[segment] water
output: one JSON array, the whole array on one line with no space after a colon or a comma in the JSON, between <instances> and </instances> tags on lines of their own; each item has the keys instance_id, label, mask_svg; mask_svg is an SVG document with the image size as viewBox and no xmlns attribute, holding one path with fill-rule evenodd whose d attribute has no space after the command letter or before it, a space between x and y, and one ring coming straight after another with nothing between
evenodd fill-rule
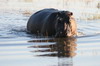
<instances>
[{"instance_id":1,"label":"water","mask_svg":"<svg viewBox=\"0 0 100 66\"><path fill-rule=\"evenodd\" d=\"M74 12L76 17L76 21L77 21L79 35L77 37L65 38L58 38L42 37L38 37L34 35L28 34L26 31L26 25L28 20L30 16L33 12L28 11L29 7L28 9L23 10L19 9L23 7L22 6L15 10L12 6L11 8L11 4L10 0L7 2L5 1L9 7L9 8L3 10L1 6L0 9L1 7L0 12L0 66L100 66L100 28L100 19L88 19L88 17L90 18L89 14L90 15L92 14L90 10L89 12L87 7L85 13L83 10L82 12L86 17L86 19L84 19L84 16L79 15L77 11L75 9ZM92 11L95 15L97 11L98 15L100 10L94 7L92 7L97 10L94 10ZM29 1L25 0L25 2L20 1L26 6L26 4L24 3L28 1L27 5L28 4L32 5L30 0ZM59 6L59 8L66 8L65 5L61 5L63 6ZM69 7L68 9L71 10L73 9L71 8L70 7L72 6L73 2ZM81 4L84 3L83 5L85 4L82 0ZM2 3L1 5L2 6L6 5ZM35 1L35 3L38 3L38 1ZM94 2L97 3L98 1L98 0ZM90 0L90 2L89 4L92 2ZM44 7L43 4L42 5L42 7ZM17 0L15 1L18 3ZM40 2L41 4L42 2L42 1ZM71 1L68 2L71 3ZM14 1L13 5L15 3ZM54 5L56 3L55 1ZM31 7L30 8L31 9L33 7ZM35 11L38 9L34 10ZM77 17L80 16L82 17ZM66 4L65 2L64 4ZM77 5L79 5L78 3ZM87 6L89 7L89 5ZM6 8L6 6L4 7ZM15 8L17 8L16 6ZM52 0L51 1L52 3ZM21 5L20 3L19 4Z\"/></svg>"}]
</instances>

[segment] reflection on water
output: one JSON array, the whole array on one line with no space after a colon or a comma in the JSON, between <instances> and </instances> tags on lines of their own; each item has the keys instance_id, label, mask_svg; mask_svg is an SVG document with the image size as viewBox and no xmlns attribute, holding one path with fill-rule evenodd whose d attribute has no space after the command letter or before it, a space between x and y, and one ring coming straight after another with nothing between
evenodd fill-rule
<instances>
[{"instance_id":1,"label":"reflection on water","mask_svg":"<svg viewBox=\"0 0 100 66\"><path fill-rule=\"evenodd\" d=\"M73 66L73 65L72 61L73 62L72 58L76 55L75 50L76 52L76 45L77 47L76 42L76 38L72 37L68 37L70 38L58 38L47 40L33 40L28 42L34 42L32 43L37 42L42 42L40 43L45 42L47 43L47 44L37 45L30 46L27 48L39 48L36 50L30 51L33 53L45 53L43 54L35 55L38 56L45 56L54 57L58 57L58 65L61 66L67 65L68 66ZM48 45L48 44L48 42L50 43L51 42L55 42L53 43L52 43ZM40 47L40 51L39 49Z\"/></svg>"},{"instance_id":2,"label":"reflection on water","mask_svg":"<svg viewBox=\"0 0 100 66\"><path fill-rule=\"evenodd\" d=\"M12 38L0 39L0 64L1 62L0 66L21 66L19 65L24 66L84 66L84 63L86 63L85 66L98 66L100 65L99 60L100 62L100 35L98 35L96 36L83 37L73 38L74 37L68 38L24 38L26 37L20 38L22 37L16 38ZM77 46L77 51L76 49Z\"/></svg>"},{"instance_id":3,"label":"reflection on water","mask_svg":"<svg viewBox=\"0 0 100 66\"><path fill-rule=\"evenodd\" d=\"M35 45L28 47L31 48L49 48L47 49L43 50L45 49L41 50L43 49L39 50L31 51L32 52L54 52L54 53L39 55L37 56L51 56L64 57L72 57L76 55L75 50L76 50L76 46L77 46L75 42L77 40L75 38L72 37L68 38L56 38L52 40L38 40L34 41L36 40L30 41L28 42L57 42L55 44L43 45Z\"/></svg>"}]
</instances>

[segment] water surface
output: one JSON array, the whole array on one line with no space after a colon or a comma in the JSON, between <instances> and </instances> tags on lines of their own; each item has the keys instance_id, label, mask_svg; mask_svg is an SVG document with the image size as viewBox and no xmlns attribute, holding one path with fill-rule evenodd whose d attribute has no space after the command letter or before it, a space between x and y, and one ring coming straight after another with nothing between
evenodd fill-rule
<instances>
[{"instance_id":1,"label":"water surface","mask_svg":"<svg viewBox=\"0 0 100 66\"><path fill-rule=\"evenodd\" d=\"M31 14L30 14L26 12L23 13L21 10L15 11L12 10L8 11L4 10L6 11L0 11L0 66L100 66L100 29L100 19L88 19L87 20L83 18L85 16L82 16L83 19L81 19L81 18L78 13L80 13L75 10L75 15L78 15L80 18L77 18L77 16L76 17L77 19L76 20L77 22L79 35L77 37L65 38L58 38L42 37L38 37L34 35L28 34L26 31L26 25L29 18ZM86 17L87 19L87 15L89 17L90 14L91 16L91 12L89 10L85 10L90 12L85 13L84 14L84 10L83 13ZM99 9L95 8L93 8L97 10L97 14L98 12L99 14ZM30 2L32 0L25 0L26 3L26 1ZM11 3L9 2L7 2L10 7ZM72 9L69 9L72 5L70 5L68 9L71 10ZM91 11L94 13L96 13L95 11ZM87 3L81 2L82 3L86 4ZM91 1L88 3L91 4ZM63 4L67 4L69 3L65 3ZM38 3L37 0L36 2ZM81 4L76 4L79 5ZM96 1L95 3L97 3ZM65 7L64 5L63 7ZM88 15L87 14L88 13Z\"/></svg>"}]
</instances>

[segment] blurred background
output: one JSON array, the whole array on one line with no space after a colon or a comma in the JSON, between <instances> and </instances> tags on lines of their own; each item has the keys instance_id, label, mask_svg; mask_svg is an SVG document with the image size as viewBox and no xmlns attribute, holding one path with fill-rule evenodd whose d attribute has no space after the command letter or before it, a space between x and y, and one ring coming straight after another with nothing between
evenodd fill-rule
<instances>
[{"instance_id":1,"label":"blurred background","mask_svg":"<svg viewBox=\"0 0 100 66\"><path fill-rule=\"evenodd\" d=\"M89 19L87 20L96 19L100 19L100 0L0 0L0 12L2 9L3 12L6 11L10 10L11 11L17 10L22 11L31 12L46 8L54 8L62 10L68 10L73 12L76 17L76 18L81 19Z\"/></svg>"}]
</instances>

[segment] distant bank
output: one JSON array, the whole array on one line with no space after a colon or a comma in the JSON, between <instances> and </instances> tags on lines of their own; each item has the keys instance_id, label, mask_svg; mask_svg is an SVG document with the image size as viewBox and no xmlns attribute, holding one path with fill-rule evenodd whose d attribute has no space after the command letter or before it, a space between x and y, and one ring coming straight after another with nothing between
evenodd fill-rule
<instances>
[{"instance_id":1,"label":"distant bank","mask_svg":"<svg viewBox=\"0 0 100 66\"><path fill-rule=\"evenodd\" d=\"M32 10L36 11L44 8L55 8L63 10L69 10L73 12L74 12L75 16L80 19L100 19L100 15L99 17L100 13L100 0L0 0L0 9L3 10L21 10L34 11Z\"/></svg>"}]
</instances>

